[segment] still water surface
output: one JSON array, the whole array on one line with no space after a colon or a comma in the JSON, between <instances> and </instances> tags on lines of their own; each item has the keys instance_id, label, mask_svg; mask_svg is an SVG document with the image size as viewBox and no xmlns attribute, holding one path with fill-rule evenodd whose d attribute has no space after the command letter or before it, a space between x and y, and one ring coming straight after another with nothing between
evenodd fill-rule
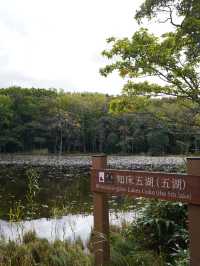
<instances>
[{"instance_id":1,"label":"still water surface","mask_svg":"<svg viewBox=\"0 0 200 266\"><path fill-rule=\"evenodd\" d=\"M44 176L39 176L37 182L37 188L33 191L31 205L30 204L30 181L27 177L26 173L18 175L13 174L13 178L0 178L0 235L7 240L10 239L20 240L25 231L35 230L38 236L46 238L49 240L60 239L71 239L72 241L79 237L86 243L90 235L91 229L93 226L93 219L92 212L93 208L92 203L92 196L90 189L89 175L77 174L71 175L70 178L61 178L57 177L53 178L47 178ZM110 202L112 210L110 217L111 223L118 224L125 220L132 220L135 213L127 211L125 204L121 198L113 198Z\"/></svg>"}]
</instances>

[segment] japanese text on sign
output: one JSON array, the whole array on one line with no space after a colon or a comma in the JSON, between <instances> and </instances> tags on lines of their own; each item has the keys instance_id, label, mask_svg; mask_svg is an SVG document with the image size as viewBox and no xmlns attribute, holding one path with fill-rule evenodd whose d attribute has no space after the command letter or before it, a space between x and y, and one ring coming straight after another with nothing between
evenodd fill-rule
<instances>
[{"instance_id":1,"label":"japanese text on sign","mask_svg":"<svg viewBox=\"0 0 200 266\"><path fill-rule=\"evenodd\" d=\"M134 171L116 170L99 170L95 172L94 182L92 186L93 191L97 191L102 192L116 194L127 194L140 197L151 197L169 200L174 200L186 202L192 202L200 205L200 183L198 177L180 174L159 173L147 172Z\"/></svg>"}]
</instances>

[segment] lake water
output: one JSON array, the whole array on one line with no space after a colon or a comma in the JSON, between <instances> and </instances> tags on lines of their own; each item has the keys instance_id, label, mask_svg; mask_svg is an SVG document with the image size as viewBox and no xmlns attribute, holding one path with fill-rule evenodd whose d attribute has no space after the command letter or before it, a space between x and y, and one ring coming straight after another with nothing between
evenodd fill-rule
<instances>
[{"instance_id":1,"label":"lake water","mask_svg":"<svg viewBox=\"0 0 200 266\"><path fill-rule=\"evenodd\" d=\"M30 185L30 178L28 178L28 173L24 173L19 175L13 173L13 178L7 177L0 179L0 236L5 239L20 240L25 232L31 230L35 230L38 236L47 239L51 241L57 239L69 239L73 241L79 236L86 245L93 225L93 217L92 213L93 209L92 199L92 195L90 191L90 175L76 174L70 178L61 178L57 177L48 179L44 176L39 176L35 173L37 178L32 180ZM134 218L134 213L130 211L131 202L118 197L110 199L110 206L112 210L110 214L110 220L111 224L119 224L124 220L129 221Z\"/></svg>"},{"instance_id":2,"label":"lake water","mask_svg":"<svg viewBox=\"0 0 200 266\"><path fill-rule=\"evenodd\" d=\"M63 240L67 239L74 242L78 238L80 238L85 246L87 245L93 226L93 215L82 215L84 214L76 215L69 214L60 218L49 218L51 219L43 218L37 219L29 221L23 221L15 223L10 222L2 220L0 220L0 236L6 240L12 240L21 241L24 233L30 231L34 230L39 237L49 239L47 240L52 241L58 239ZM115 225L119 225L125 222L129 222L133 220L135 216L135 212L118 212L116 213L110 213L109 218L110 224Z\"/></svg>"},{"instance_id":3,"label":"lake water","mask_svg":"<svg viewBox=\"0 0 200 266\"><path fill-rule=\"evenodd\" d=\"M92 195L90 191L90 184L89 167L92 159L88 156L63 156L62 158L53 156L13 156L0 156L0 164L1 168L0 177L0 236L6 239L11 239L20 240L24 232L31 230L35 230L38 236L46 238L50 241L56 239L69 239L73 240L79 236L86 243L93 226L93 218L92 214L93 208L92 199ZM143 169L174 172L181 169L180 166L184 166L184 158L172 157L120 156L112 156L108 158L109 165L113 168L119 167L119 169L135 169L139 170ZM112 197L109 202L111 211L110 218L111 223L118 224L124 220L129 221L134 219L135 213L132 211L134 206L134 200L117 197ZM34 171L37 167L41 170L39 176L35 179L33 173L32 180L26 170L30 168L31 164Z\"/></svg>"}]
</instances>

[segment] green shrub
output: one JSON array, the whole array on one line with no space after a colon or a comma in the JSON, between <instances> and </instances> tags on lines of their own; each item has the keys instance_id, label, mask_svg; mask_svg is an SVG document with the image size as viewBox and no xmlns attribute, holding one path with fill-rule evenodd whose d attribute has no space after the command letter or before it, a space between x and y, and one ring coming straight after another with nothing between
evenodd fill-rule
<instances>
[{"instance_id":1,"label":"green shrub","mask_svg":"<svg viewBox=\"0 0 200 266\"><path fill-rule=\"evenodd\" d=\"M3 241L0 244L0 266L68 266L93 266L93 260L91 255L85 253L82 247L77 244L71 244L65 241L56 241L52 243L49 242L45 239L41 239L37 238L34 232L29 232L24 235L23 243L19 244L11 241L7 243Z\"/></svg>"},{"instance_id":2,"label":"green shrub","mask_svg":"<svg viewBox=\"0 0 200 266\"><path fill-rule=\"evenodd\" d=\"M189 250L187 249L183 249L179 247L178 247L175 253L171 255L174 257L174 261L173 264L169 264L169 266L188 266L189 264Z\"/></svg>"},{"instance_id":3,"label":"green shrub","mask_svg":"<svg viewBox=\"0 0 200 266\"><path fill-rule=\"evenodd\" d=\"M187 250L188 244L187 216L187 209L186 205L180 203L174 202L170 202L158 200L147 200L143 202L141 210L140 210L137 218L132 223L132 225L127 227L124 231L125 236L126 240L126 245L131 241L140 250L154 251L168 263L174 263L175 259L179 258L175 256L178 247L182 250Z\"/></svg>"},{"instance_id":4,"label":"green shrub","mask_svg":"<svg viewBox=\"0 0 200 266\"><path fill-rule=\"evenodd\" d=\"M129 235L130 224L129 226L123 227L119 230L115 230L111 232L110 240L111 242L111 265L114 266L153 266L151 265L158 266L164 266L163 258L160 256L155 252L146 249L145 250L143 246L138 245L138 244L135 238L130 233Z\"/></svg>"}]
</instances>

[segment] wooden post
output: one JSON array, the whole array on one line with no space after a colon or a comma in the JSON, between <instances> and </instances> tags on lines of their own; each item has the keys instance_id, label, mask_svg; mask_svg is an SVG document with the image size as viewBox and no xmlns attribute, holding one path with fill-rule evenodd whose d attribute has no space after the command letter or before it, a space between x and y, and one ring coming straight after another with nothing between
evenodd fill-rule
<instances>
[{"instance_id":1,"label":"wooden post","mask_svg":"<svg viewBox=\"0 0 200 266\"><path fill-rule=\"evenodd\" d=\"M189 230L189 238L190 244L189 242L190 258L190 266L199 266L200 264L200 205L189 204L188 206L188 210ZM200 158L193 157L195 158L187 158L187 173L193 175L200 175Z\"/></svg>"},{"instance_id":2,"label":"wooden post","mask_svg":"<svg viewBox=\"0 0 200 266\"><path fill-rule=\"evenodd\" d=\"M110 256L109 235L109 213L107 195L104 193L96 193L96 192L93 194L94 198L94 240L93 238L94 246L95 262L95 266L104 266L109 264ZM106 155L97 155L92 157L92 168L95 169L105 169L107 166L107 159Z\"/></svg>"}]
</instances>

